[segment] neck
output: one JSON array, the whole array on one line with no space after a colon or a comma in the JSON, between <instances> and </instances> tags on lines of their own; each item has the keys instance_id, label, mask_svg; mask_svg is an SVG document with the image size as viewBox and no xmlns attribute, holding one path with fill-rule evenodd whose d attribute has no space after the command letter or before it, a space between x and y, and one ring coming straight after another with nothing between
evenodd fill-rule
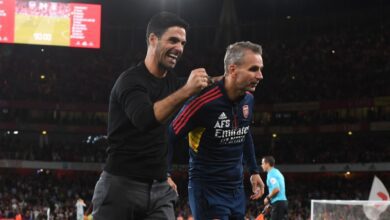
<instances>
[{"instance_id":1,"label":"neck","mask_svg":"<svg viewBox=\"0 0 390 220\"><path fill-rule=\"evenodd\" d=\"M227 76L226 78L225 76L225 85L224 85L229 99L232 101L236 101L245 94L245 92L238 89L236 87L231 77Z\"/></svg>"},{"instance_id":2,"label":"neck","mask_svg":"<svg viewBox=\"0 0 390 220\"><path fill-rule=\"evenodd\" d=\"M153 53L149 47L144 61L145 63L145 65L149 72L154 76L158 78L162 78L166 76L167 72L167 70L159 66L156 56L154 52Z\"/></svg>"}]
</instances>

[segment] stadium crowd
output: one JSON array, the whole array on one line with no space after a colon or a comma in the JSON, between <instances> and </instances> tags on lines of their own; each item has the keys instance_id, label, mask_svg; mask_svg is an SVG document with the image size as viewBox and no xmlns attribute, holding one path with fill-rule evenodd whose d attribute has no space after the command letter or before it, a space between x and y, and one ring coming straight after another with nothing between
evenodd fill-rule
<instances>
[{"instance_id":1,"label":"stadium crowd","mask_svg":"<svg viewBox=\"0 0 390 220\"><path fill-rule=\"evenodd\" d=\"M22 214L23 219L33 220L38 219L46 219L47 209L50 208L50 213L51 219L74 219L75 213L75 205L78 198L84 199L87 205L86 210L86 214L90 212L89 208L95 182L98 177L98 173L63 173L46 170L34 172L29 171L15 176L13 172L2 170L2 175L0 175L0 218L12 218L18 213ZM344 174L337 174L317 173L309 176L302 174L286 174L286 183L289 201L289 219L300 220L304 220L309 219L310 211L310 199L339 199L362 200L367 199L372 179L372 174L364 173L353 173L348 176ZM174 179L178 185L179 195L179 200L176 206L176 211L177 219L191 219L191 213L188 205L187 190L188 177L186 172L178 171L174 173ZM252 220L262 211L263 207L262 200L247 202L247 219ZM245 186L249 201L250 189L248 177L246 174L245 181ZM389 175L379 173L384 182L389 181ZM265 174L261 174L265 179ZM307 185L308 180L311 184Z\"/></svg>"},{"instance_id":2,"label":"stadium crowd","mask_svg":"<svg viewBox=\"0 0 390 220\"><path fill-rule=\"evenodd\" d=\"M326 34L315 36L295 42L265 45L265 71L264 83L259 86L259 90L256 97L259 102L284 102L325 100L358 99L388 95L390 94L389 87L385 85L384 80L387 74L390 70L389 53L389 39L390 33L384 25L373 29L353 27Z\"/></svg>"},{"instance_id":3,"label":"stadium crowd","mask_svg":"<svg viewBox=\"0 0 390 220\"><path fill-rule=\"evenodd\" d=\"M76 219L76 213L75 206L77 198L88 198L90 201L93 191L93 186L95 179L93 175L80 175L76 178L66 176L62 176L50 173L50 171L44 171L31 174L20 174L16 176L4 170L0 176L0 218L12 218L21 213L24 219L30 220L47 219L48 208L51 218L49 219Z\"/></svg>"},{"instance_id":4,"label":"stadium crowd","mask_svg":"<svg viewBox=\"0 0 390 220\"><path fill-rule=\"evenodd\" d=\"M254 127L281 126L305 126L339 124L367 123L381 121L390 121L390 107L386 107L382 107L344 108L329 110L325 110L295 111L271 112L263 111L255 109L254 122ZM342 101L339 103L346 104L348 101L342 102Z\"/></svg>"},{"instance_id":5,"label":"stadium crowd","mask_svg":"<svg viewBox=\"0 0 390 220\"><path fill-rule=\"evenodd\" d=\"M261 136L254 139L256 150L259 160L263 155L272 154L285 164L312 164L335 163L357 163L390 162L390 138L384 133L358 133L353 135L343 134L280 135L276 138ZM15 135L12 133L0 136L0 159L42 161L90 162L93 163L105 163L107 143L104 136L87 136L83 139L79 136L73 136L69 135L67 139L59 140L50 140L50 134L49 137L41 135L34 140L23 138L23 134ZM187 142L183 141L176 146L178 158L175 162L179 164L188 164Z\"/></svg>"},{"instance_id":6,"label":"stadium crowd","mask_svg":"<svg viewBox=\"0 0 390 220\"><path fill-rule=\"evenodd\" d=\"M0 159L15 160L70 162L89 162L104 163L106 155L105 150L107 146L104 140L93 141L93 137L77 133L48 134L26 134L21 130L17 132L2 125L14 124L22 126L44 123L60 127L71 126L106 127L106 115L101 112L74 112L34 109L36 102L91 105L96 104L107 105L109 94L115 80L122 71L138 62L144 57L143 49L136 45L134 51L113 52L106 47L99 50L86 50L1 44L0 49L0 104L10 101L32 101L29 106L21 108L0 108L0 124L4 127L0 131ZM330 30L324 28L322 32L303 33L297 37L284 36L279 40L245 39L262 44L264 51L264 79L257 88L255 95L256 104L267 104L301 102L363 100L390 95L387 76L390 72L390 21L383 15L383 22L370 25L356 25L351 16L351 25ZM64 173L60 171L43 170L33 171L0 169L0 218L14 218L17 213L29 220L46 219L50 208L50 219L75 219L75 204L78 198L84 199L89 208L98 173ZM263 135L254 136L258 159L265 154L272 154L282 164L357 163L390 162L390 139L387 133L378 131L326 133L274 134L268 131ZM287 193L289 204L289 219L305 220L310 217L310 199L367 199L373 173L331 174L327 173L303 174L288 174L286 176ZM253 127L260 128L275 126L301 126L313 127L320 125L358 123L367 123L390 120L390 108L374 106L351 109L276 112L256 111ZM212 75L219 75L223 73L222 59L225 49L210 46L207 50L198 50L196 44L187 47L181 61L175 70L179 76L186 77L192 68L203 66ZM44 16L67 16L69 8L64 4L33 6L27 1L17 1L17 13ZM188 204L187 191L188 177L186 171L177 171L172 175L178 187L180 196L176 209L178 219L192 219ZM253 220L263 208L262 201L252 201L247 200L247 220ZM377 173L386 184L390 182L389 174ZM195 26L194 32L202 36L201 28ZM348 219L359 219L355 214L359 212L349 214ZM314 19L308 26L316 27L318 21ZM182 157L180 164L187 164L187 157ZM316 19L327 21L327 15ZM244 181L248 190L248 175ZM185 146L183 152L188 153ZM189 41L189 45L196 43Z\"/></svg>"},{"instance_id":7,"label":"stadium crowd","mask_svg":"<svg viewBox=\"0 0 390 220\"><path fill-rule=\"evenodd\" d=\"M255 141L257 153L259 155L273 154L285 164L311 164L334 163L355 163L390 162L390 140L386 132L380 133L367 133L363 132L353 133L347 134L349 133L333 134L306 134L286 135L280 134L275 138L271 137L267 138L261 137L255 137Z\"/></svg>"},{"instance_id":8,"label":"stadium crowd","mask_svg":"<svg viewBox=\"0 0 390 220\"><path fill-rule=\"evenodd\" d=\"M390 28L386 22L372 27L343 29L323 34L318 34L295 40L287 40L280 42L264 42L264 80L259 86L255 94L257 103L278 103L306 101L358 99L389 95L390 91L385 79L390 70L389 51ZM133 64L140 61L144 54L137 52L127 56L119 55L114 55L108 52L84 51L69 56L69 52L65 48L63 53L48 52L36 52L36 56L32 57L27 48L17 48L9 49L5 48L0 54L0 78L2 85L0 89L1 100L31 100L39 100L61 102L81 102L106 104L114 81L120 73ZM222 59L224 47L206 54L213 54L219 59L209 59L203 54L199 54L189 49L185 52L182 61L176 70L178 74L184 77L188 75L190 68L194 68L194 62L206 67L210 74L223 74L223 62L214 62Z\"/></svg>"},{"instance_id":9,"label":"stadium crowd","mask_svg":"<svg viewBox=\"0 0 390 220\"><path fill-rule=\"evenodd\" d=\"M282 112L257 110L256 107L252 125L255 127L280 126L302 126L323 125L347 123L366 123L380 121L390 121L390 107L386 106L384 107L344 108L329 110L292 111L284 111ZM31 109L26 107L16 109L14 108L2 107L0 114L0 120L4 122L20 122L33 124L36 123L47 123L53 125L66 125L89 126L106 126L107 122L107 116L106 112L70 111L62 111L58 109L48 110ZM100 105L101 108L106 109L106 105ZM348 100L339 102L345 104Z\"/></svg>"},{"instance_id":10,"label":"stadium crowd","mask_svg":"<svg viewBox=\"0 0 390 220\"><path fill-rule=\"evenodd\" d=\"M14 138L0 137L0 159L22 160L39 161L55 161L80 162L101 163L105 163L106 155L105 151L107 146L105 140L99 140L105 137L96 136L92 137L92 136L87 137L83 140L79 139L79 142L66 140L58 141L50 141L50 138L42 135L35 140L19 138Z\"/></svg>"},{"instance_id":11,"label":"stadium crowd","mask_svg":"<svg viewBox=\"0 0 390 220\"><path fill-rule=\"evenodd\" d=\"M57 2L32 1L16 1L16 12L17 14L34 16L40 16L61 17L65 17L69 18L70 14L70 8L69 4Z\"/></svg>"}]
</instances>

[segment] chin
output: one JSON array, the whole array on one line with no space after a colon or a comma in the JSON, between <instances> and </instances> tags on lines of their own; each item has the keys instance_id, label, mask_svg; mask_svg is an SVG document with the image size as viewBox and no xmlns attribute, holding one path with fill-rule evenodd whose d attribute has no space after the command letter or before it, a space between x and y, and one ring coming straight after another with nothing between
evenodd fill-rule
<instances>
[{"instance_id":1,"label":"chin","mask_svg":"<svg viewBox=\"0 0 390 220\"><path fill-rule=\"evenodd\" d=\"M161 69L168 70L172 70L175 66L175 64L171 65L166 64L162 63L159 64L159 65Z\"/></svg>"},{"instance_id":2,"label":"chin","mask_svg":"<svg viewBox=\"0 0 390 220\"><path fill-rule=\"evenodd\" d=\"M175 65L171 65L173 66L166 66L164 67L168 70L171 70L175 68Z\"/></svg>"},{"instance_id":3,"label":"chin","mask_svg":"<svg viewBox=\"0 0 390 220\"><path fill-rule=\"evenodd\" d=\"M169 64L164 64L164 67L169 70L173 69L174 67L175 69L176 63L174 64L171 64L167 63Z\"/></svg>"},{"instance_id":4,"label":"chin","mask_svg":"<svg viewBox=\"0 0 390 220\"><path fill-rule=\"evenodd\" d=\"M254 93L256 89L254 88L249 88L245 90L248 92Z\"/></svg>"}]
</instances>

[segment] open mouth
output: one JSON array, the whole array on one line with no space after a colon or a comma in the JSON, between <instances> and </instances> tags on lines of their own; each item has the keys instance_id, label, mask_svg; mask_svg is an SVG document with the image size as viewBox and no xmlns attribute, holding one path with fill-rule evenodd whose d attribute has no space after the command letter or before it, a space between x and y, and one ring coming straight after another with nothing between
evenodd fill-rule
<instances>
[{"instance_id":1,"label":"open mouth","mask_svg":"<svg viewBox=\"0 0 390 220\"><path fill-rule=\"evenodd\" d=\"M178 59L179 59L179 55L174 53L168 53L167 56L168 60L167 61L171 64L169 65L174 65L176 64Z\"/></svg>"},{"instance_id":2,"label":"open mouth","mask_svg":"<svg viewBox=\"0 0 390 220\"><path fill-rule=\"evenodd\" d=\"M173 53L168 53L168 57L169 57L176 60L178 59L178 55Z\"/></svg>"},{"instance_id":3,"label":"open mouth","mask_svg":"<svg viewBox=\"0 0 390 220\"><path fill-rule=\"evenodd\" d=\"M180 57L180 53L178 51L172 50L170 51L168 51L166 55L170 60L172 62L176 63L177 61L177 59L178 61Z\"/></svg>"}]
</instances>

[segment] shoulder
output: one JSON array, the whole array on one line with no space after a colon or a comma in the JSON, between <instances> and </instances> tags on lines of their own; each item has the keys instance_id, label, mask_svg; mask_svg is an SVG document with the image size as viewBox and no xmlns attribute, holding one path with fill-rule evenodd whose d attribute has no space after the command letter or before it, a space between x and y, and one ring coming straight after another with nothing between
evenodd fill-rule
<instances>
[{"instance_id":1,"label":"shoulder","mask_svg":"<svg viewBox=\"0 0 390 220\"><path fill-rule=\"evenodd\" d=\"M189 100L189 102L196 102L200 104L206 104L214 100L219 98L219 97L223 96L222 92L219 86L214 84L208 87L207 87L200 92L196 95L192 96Z\"/></svg>"},{"instance_id":2,"label":"shoulder","mask_svg":"<svg viewBox=\"0 0 390 220\"><path fill-rule=\"evenodd\" d=\"M221 97L222 93L220 89L217 85L213 85L204 89L196 95L193 96L189 99L187 101L180 114L186 114L190 113L190 115L193 115L198 112L204 109L204 107L208 104Z\"/></svg>"},{"instance_id":3,"label":"shoulder","mask_svg":"<svg viewBox=\"0 0 390 220\"><path fill-rule=\"evenodd\" d=\"M222 94L222 92L218 84L213 84L209 86L202 90L199 94L199 96L203 96L215 93L219 93Z\"/></svg>"},{"instance_id":4,"label":"shoulder","mask_svg":"<svg viewBox=\"0 0 390 220\"><path fill-rule=\"evenodd\" d=\"M133 81L140 81L145 80L147 75L147 71L145 67L144 68L142 64L138 64L138 65L131 67L124 71L118 78L118 80Z\"/></svg>"},{"instance_id":5,"label":"shoulder","mask_svg":"<svg viewBox=\"0 0 390 220\"><path fill-rule=\"evenodd\" d=\"M269 172L272 177L274 177L278 174L278 170L275 168L274 168Z\"/></svg>"},{"instance_id":6,"label":"shoulder","mask_svg":"<svg viewBox=\"0 0 390 220\"><path fill-rule=\"evenodd\" d=\"M278 175L282 177L283 177L283 174L282 173L278 168L277 172L278 170Z\"/></svg>"},{"instance_id":7,"label":"shoulder","mask_svg":"<svg viewBox=\"0 0 390 220\"><path fill-rule=\"evenodd\" d=\"M280 176L278 177L282 176L282 174L279 169L275 168L274 169L274 175L276 176Z\"/></svg>"},{"instance_id":8,"label":"shoulder","mask_svg":"<svg viewBox=\"0 0 390 220\"><path fill-rule=\"evenodd\" d=\"M136 87L142 88L146 86L146 76L145 72L141 66L140 65L136 65L136 66L131 67L120 74L120 75L117 79L114 85L114 89L119 92Z\"/></svg>"}]
</instances>

